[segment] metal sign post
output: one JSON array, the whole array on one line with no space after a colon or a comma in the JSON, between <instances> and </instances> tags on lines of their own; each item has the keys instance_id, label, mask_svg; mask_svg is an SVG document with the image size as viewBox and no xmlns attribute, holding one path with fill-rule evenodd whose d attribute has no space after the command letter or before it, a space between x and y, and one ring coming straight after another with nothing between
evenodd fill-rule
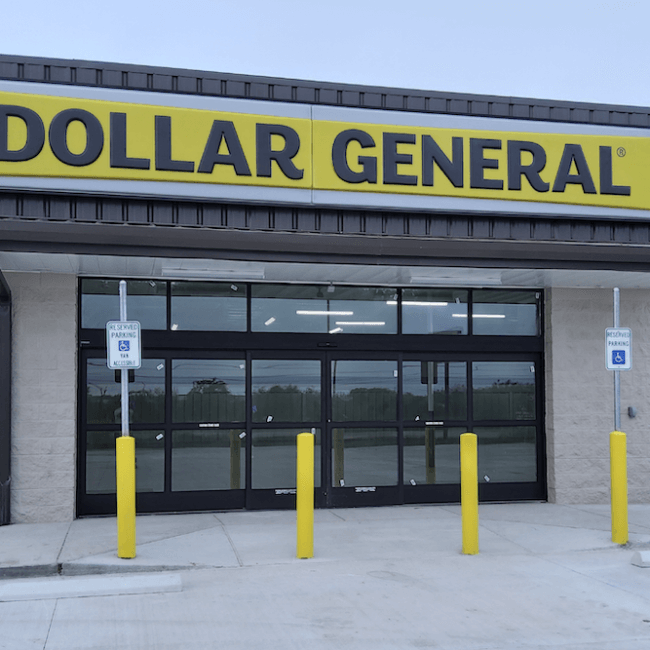
<instances>
[{"instance_id":1,"label":"metal sign post","mask_svg":"<svg viewBox=\"0 0 650 650\"><path fill-rule=\"evenodd\" d=\"M129 436L129 405L128 382L128 369L122 368L120 373L121 375L121 426L122 436ZM127 288L126 283L123 279L119 284L120 319L121 323L127 321Z\"/></svg>"},{"instance_id":2,"label":"metal sign post","mask_svg":"<svg viewBox=\"0 0 650 650\"><path fill-rule=\"evenodd\" d=\"M615 411L615 422L614 431L620 431L620 372L617 368L614 372ZM614 290L614 320L613 324L614 328L619 328L620 324L620 292L617 286Z\"/></svg>"},{"instance_id":3,"label":"metal sign post","mask_svg":"<svg viewBox=\"0 0 650 650\"><path fill-rule=\"evenodd\" d=\"M614 327L606 329L606 369L614 371L614 383L615 431L620 431L620 371L625 370L630 370L632 367L632 331L628 328L622 328L619 326L620 316L620 293L618 288L614 288Z\"/></svg>"},{"instance_id":4,"label":"metal sign post","mask_svg":"<svg viewBox=\"0 0 650 650\"><path fill-rule=\"evenodd\" d=\"M127 559L135 557L135 518L136 514L135 497L136 492L135 471L135 441L129 434L129 408L128 377L129 369L141 368L140 324L136 321L127 321L127 281L119 281L120 321L109 321L106 326L107 338L107 366L112 369L119 369L121 373L121 428L122 436L116 440L116 478L118 545L118 557Z\"/></svg>"},{"instance_id":5,"label":"metal sign post","mask_svg":"<svg viewBox=\"0 0 650 650\"><path fill-rule=\"evenodd\" d=\"M618 288L614 288L614 327L606 331L606 368L614 371L615 415L615 424L614 431L610 433L610 464L612 539L615 543L626 544L628 540L627 479L626 448L626 434L621 432L620 409L620 371L632 369L632 333L630 329L619 327L620 305L620 293Z\"/></svg>"}]
</instances>

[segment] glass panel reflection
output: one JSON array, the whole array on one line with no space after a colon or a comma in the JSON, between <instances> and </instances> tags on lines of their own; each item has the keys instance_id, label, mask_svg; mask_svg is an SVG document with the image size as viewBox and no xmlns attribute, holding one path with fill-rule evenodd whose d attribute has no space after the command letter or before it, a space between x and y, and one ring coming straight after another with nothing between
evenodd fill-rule
<instances>
[{"instance_id":1,"label":"glass panel reflection","mask_svg":"<svg viewBox=\"0 0 650 650\"><path fill-rule=\"evenodd\" d=\"M108 321L113 320L120 320L119 295L119 280L82 279L81 288L82 292L81 301L81 328L105 328ZM142 329L149 329L162 330L166 329L166 283L151 280L145 281L134 281L127 281L128 307L128 319L140 322Z\"/></svg>"},{"instance_id":2,"label":"glass panel reflection","mask_svg":"<svg viewBox=\"0 0 650 650\"><path fill-rule=\"evenodd\" d=\"M321 414L321 365L319 360L273 360L253 360L252 365L252 418L254 422L314 422L320 420Z\"/></svg>"},{"instance_id":3,"label":"glass panel reflection","mask_svg":"<svg viewBox=\"0 0 650 650\"><path fill-rule=\"evenodd\" d=\"M440 428L428 427L416 429L412 428L404 430L404 483L412 485L433 484L460 484L460 460L459 451L460 435L467 430L460 427L448 427Z\"/></svg>"},{"instance_id":4,"label":"glass panel reflection","mask_svg":"<svg viewBox=\"0 0 650 650\"><path fill-rule=\"evenodd\" d=\"M527 336L535 336L539 335L538 318L538 293L531 291L474 290L473 295L473 335Z\"/></svg>"},{"instance_id":5,"label":"glass panel reflection","mask_svg":"<svg viewBox=\"0 0 650 650\"><path fill-rule=\"evenodd\" d=\"M143 359L141 368L132 370L134 381L129 383L129 401L130 423L159 423L164 421L165 387L165 365L162 359ZM87 422L91 424L112 424L121 422L121 371L110 370L106 364L106 359L98 358L87 359L87 401Z\"/></svg>"},{"instance_id":6,"label":"glass panel reflection","mask_svg":"<svg viewBox=\"0 0 650 650\"><path fill-rule=\"evenodd\" d=\"M254 429L252 433L252 489L296 489L296 453L297 445L296 436L301 433L310 432L303 429ZM314 444L314 480L315 486L321 486L321 438L320 429L316 428Z\"/></svg>"},{"instance_id":7,"label":"glass panel reflection","mask_svg":"<svg viewBox=\"0 0 650 650\"><path fill-rule=\"evenodd\" d=\"M405 288L402 292L402 330L404 334L434 334L467 335L468 331L467 314L468 292L464 290L438 289L415 289Z\"/></svg>"},{"instance_id":8,"label":"glass panel reflection","mask_svg":"<svg viewBox=\"0 0 650 650\"><path fill-rule=\"evenodd\" d=\"M537 480L536 430L535 426L519 426L515 427L476 427L474 431L478 438L478 470L479 482L533 482Z\"/></svg>"},{"instance_id":9,"label":"glass panel reflection","mask_svg":"<svg viewBox=\"0 0 650 650\"><path fill-rule=\"evenodd\" d=\"M171 282L171 330L234 331L246 331L246 320L246 285L237 283L191 282Z\"/></svg>"},{"instance_id":10,"label":"glass panel reflection","mask_svg":"<svg viewBox=\"0 0 650 650\"><path fill-rule=\"evenodd\" d=\"M430 418L452 420L465 420L467 416L467 363L461 362L404 361L403 366L403 405L404 419L418 421Z\"/></svg>"},{"instance_id":11,"label":"glass panel reflection","mask_svg":"<svg viewBox=\"0 0 650 650\"><path fill-rule=\"evenodd\" d=\"M370 487L386 485L397 485L398 478L397 430L385 428L333 428L332 433L332 478L334 487Z\"/></svg>"},{"instance_id":12,"label":"glass panel reflection","mask_svg":"<svg viewBox=\"0 0 650 650\"><path fill-rule=\"evenodd\" d=\"M111 494L116 492L116 439L122 434L117 431L87 431L86 471L86 490L88 494ZM136 491L140 493L145 492L164 492L164 432L155 430L149 431L131 431L131 435L135 438L136 466Z\"/></svg>"},{"instance_id":13,"label":"glass panel reflection","mask_svg":"<svg viewBox=\"0 0 650 650\"><path fill-rule=\"evenodd\" d=\"M240 429L221 430L215 429L195 430L173 430L172 435L172 491L213 490L244 489L245 484L245 433Z\"/></svg>"},{"instance_id":14,"label":"glass panel reflection","mask_svg":"<svg viewBox=\"0 0 650 650\"><path fill-rule=\"evenodd\" d=\"M172 362L172 422L240 422L245 420L245 360L241 359L177 359Z\"/></svg>"},{"instance_id":15,"label":"glass panel reflection","mask_svg":"<svg viewBox=\"0 0 650 650\"><path fill-rule=\"evenodd\" d=\"M393 334L397 332L397 290L388 288L303 285L267 285L253 285L251 306L252 330L262 332L355 333Z\"/></svg>"},{"instance_id":16,"label":"glass panel reflection","mask_svg":"<svg viewBox=\"0 0 650 650\"><path fill-rule=\"evenodd\" d=\"M526 420L535 418L535 365L531 362L474 362L472 366L473 378L473 390L474 420Z\"/></svg>"},{"instance_id":17,"label":"glass panel reflection","mask_svg":"<svg viewBox=\"0 0 650 650\"><path fill-rule=\"evenodd\" d=\"M397 397L397 362L378 360L334 360L332 364L332 416L334 421L391 421L396 419Z\"/></svg>"}]
</instances>

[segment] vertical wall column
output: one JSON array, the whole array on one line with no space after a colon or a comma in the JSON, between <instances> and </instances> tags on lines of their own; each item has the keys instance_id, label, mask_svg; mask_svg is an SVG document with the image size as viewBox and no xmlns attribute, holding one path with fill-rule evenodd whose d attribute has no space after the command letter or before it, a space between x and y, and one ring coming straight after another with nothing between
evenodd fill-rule
<instances>
[{"instance_id":1,"label":"vertical wall column","mask_svg":"<svg viewBox=\"0 0 650 650\"><path fill-rule=\"evenodd\" d=\"M10 524L10 494L11 472L11 326L11 293L4 277L0 271L0 526Z\"/></svg>"},{"instance_id":2,"label":"vertical wall column","mask_svg":"<svg viewBox=\"0 0 650 650\"><path fill-rule=\"evenodd\" d=\"M7 272L5 276L12 293L12 346L11 523L35 523L71 521L75 513L77 384L77 278L74 274Z\"/></svg>"},{"instance_id":3,"label":"vertical wall column","mask_svg":"<svg viewBox=\"0 0 650 650\"><path fill-rule=\"evenodd\" d=\"M547 291L546 316L546 415L549 479L549 501L564 504L608 504L610 499L610 484L609 435L614 419L614 400L612 376L605 363L605 331L612 323L612 289L563 288L555 287ZM647 388L650 382L650 349L646 343L650 338L650 292L646 289L621 289L620 324L633 330L633 369L628 372L621 372L621 427L627 436L627 466L629 503L647 503L650 498L650 399ZM633 406L633 415L627 410Z\"/></svg>"}]
</instances>

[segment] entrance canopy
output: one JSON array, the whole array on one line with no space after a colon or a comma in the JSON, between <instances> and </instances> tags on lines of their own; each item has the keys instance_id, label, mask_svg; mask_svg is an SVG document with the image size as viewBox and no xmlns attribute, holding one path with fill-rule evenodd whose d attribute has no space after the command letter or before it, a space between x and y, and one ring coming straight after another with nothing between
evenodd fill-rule
<instances>
[{"instance_id":1,"label":"entrance canopy","mask_svg":"<svg viewBox=\"0 0 650 650\"><path fill-rule=\"evenodd\" d=\"M428 267L410 266L355 264L280 262L203 259L49 253L0 252L0 267L6 271L64 273L86 276L227 281L231 280L261 282L354 285L379 285L399 287L411 286L535 288L614 288L642 289L650 288L650 273L639 271L593 269L561 269L493 267L483 268L433 265Z\"/></svg>"}]
</instances>

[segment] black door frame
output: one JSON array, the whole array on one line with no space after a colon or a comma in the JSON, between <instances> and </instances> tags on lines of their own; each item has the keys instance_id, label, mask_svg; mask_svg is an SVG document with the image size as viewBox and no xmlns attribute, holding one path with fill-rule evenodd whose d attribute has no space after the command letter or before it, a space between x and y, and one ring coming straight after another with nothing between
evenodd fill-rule
<instances>
[{"instance_id":1,"label":"black door frame","mask_svg":"<svg viewBox=\"0 0 650 650\"><path fill-rule=\"evenodd\" d=\"M472 418L471 361L529 361L536 365L536 419L526 423L537 428L537 481L533 483L479 483L479 497L483 501L520 500L541 500L546 498L546 463L543 428L543 359L540 353L447 353L347 352L303 351L290 353L285 351L221 351L153 350L146 351L146 358L163 358L165 362L165 421L160 423L130 425L133 431L157 429L164 431L165 447L165 492L137 493L138 512L194 511L237 509L290 509L295 507L295 490L282 488L252 489L253 429L302 429L321 428L321 485L315 487L315 507L354 507L414 503L457 502L460 498L460 486L455 484L405 485L403 474L404 430L408 424L403 417L402 370L404 361L457 361L467 363L468 401L468 416L466 421L446 421L446 427L463 427L470 431L479 423ZM172 433L174 429L199 428L199 423L172 422L171 402L172 362L178 359L220 359L246 359L246 422L220 423L227 427L241 428L246 434L242 447L245 452L245 483L243 489L231 490L176 492L171 491ZM289 360L318 360L321 365L321 420L302 424L291 422L260 423L252 421L252 361L258 359ZM332 364L333 360L395 360L398 373L395 420L359 422L335 422L332 418ZM395 486L335 486L332 477L332 431L336 428L367 428L374 427L395 428L397 435L397 476ZM115 510L115 494L87 494L85 490L87 441L85 432L89 430L104 430L119 433L117 425L86 425L86 400L81 398L79 412L80 424L77 499L79 514L112 514ZM87 358L104 358L103 350L83 349L80 358L80 386L86 387ZM494 427L500 422L489 422ZM500 423L513 425L512 421Z\"/></svg>"}]
</instances>

